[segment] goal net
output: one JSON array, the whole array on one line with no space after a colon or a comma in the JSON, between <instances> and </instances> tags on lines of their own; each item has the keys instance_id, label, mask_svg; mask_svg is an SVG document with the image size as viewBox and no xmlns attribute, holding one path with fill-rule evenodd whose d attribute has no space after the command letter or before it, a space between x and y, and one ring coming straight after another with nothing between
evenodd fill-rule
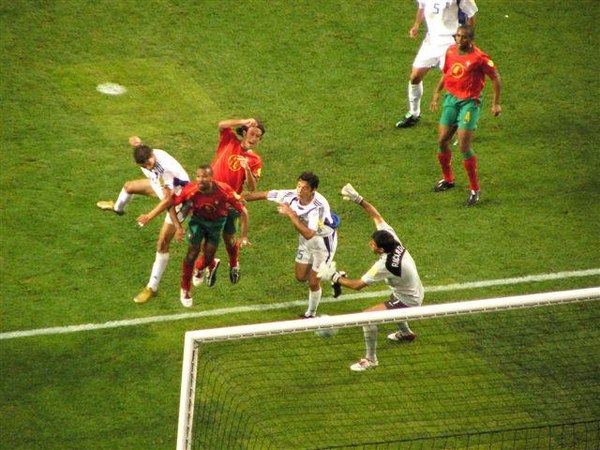
<instances>
[{"instance_id":1,"label":"goal net","mask_svg":"<svg viewBox=\"0 0 600 450\"><path fill-rule=\"evenodd\" d=\"M185 336L177 449L311 449L344 448L394 449L401 448L596 448L600 447L600 302L600 288L585 289L423 306L411 308L248 325L187 332ZM379 325L378 367L361 373L351 372L348 366L364 355L363 325ZM414 342L401 344L387 340L385 335L396 330L394 322L407 320L418 337ZM321 330L338 330L332 337L322 337Z\"/></svg>"}]
</instances>

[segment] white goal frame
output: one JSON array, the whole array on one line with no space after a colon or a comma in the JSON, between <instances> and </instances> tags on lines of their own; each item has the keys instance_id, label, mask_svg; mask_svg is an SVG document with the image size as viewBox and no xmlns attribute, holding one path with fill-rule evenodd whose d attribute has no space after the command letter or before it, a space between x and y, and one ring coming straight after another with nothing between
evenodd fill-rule
<instances>
[{"instance_id":1,"label":"white goal frame","mask_svg":"<svg viewBox=\"0 0 600 450\"><path fill-rule=\"evenodd\" d=\"M408 308L319 317L310 320L302 319L190 331L185 333L177 442L177 450L191 450L193 420L196 385L198 350L201 343L279 335L284 334L305 332L336 328L360 327L366 325L377 325L402 321L432 318L483 312L492 312L512 309L554 305L600 299L600 287L552 292L525 295L421 306Z\"/></svg>"}]
</instances>

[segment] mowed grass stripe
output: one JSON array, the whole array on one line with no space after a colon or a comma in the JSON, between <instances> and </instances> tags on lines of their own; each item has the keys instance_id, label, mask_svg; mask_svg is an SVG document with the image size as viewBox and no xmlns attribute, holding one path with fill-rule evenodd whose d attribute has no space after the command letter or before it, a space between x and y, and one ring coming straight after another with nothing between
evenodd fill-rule
<instances>
[{"instance_id":1,"label":"mowed grass stripe","mask_svg":"<svg viewBox=\"0 0 600 450\"><path fill-rule=\"evenodd\" d=\"M62 334L141 325L151 323L166 322L204 317L218 316L246 312L254 312L289 308L304 305L306 300L293 301L268 304L259 304L227 308L222 308L205 311L115 321L68 326L17 331L1 333L0 340L4 340L34 336ZM470 289L535 282L600 275L600 268L575 271L571 271L515 277L502 279L484 280L476 282L458 283L439 286L426 287L425 292L437 292ZM326 297L322 299L322 303L331 303L342 302L357 299L383 297L389 295L389 290L379 290L375 291L343 295L338 298Z\"/></svg>"},{"instance_id":2,"label":"mowed grass stripe","mask_svg":"<svg viewBox=\"0 0 600 450\"><path fill-rule=\"evenodd\" d=\"M109 60L56 67L56 79L64 99L75 110L86 114L105 138L110 140L117 136L126 137L134 133L143 136L162 136L165 128L186 130L199 123L211 123L221 112L217 105L191 74L170 60L143 58L123 60ZM125 94L116 96L99 94L96 90L97 84L113 82L124 86L128 90Z\"/></svg>"}]
</instances>

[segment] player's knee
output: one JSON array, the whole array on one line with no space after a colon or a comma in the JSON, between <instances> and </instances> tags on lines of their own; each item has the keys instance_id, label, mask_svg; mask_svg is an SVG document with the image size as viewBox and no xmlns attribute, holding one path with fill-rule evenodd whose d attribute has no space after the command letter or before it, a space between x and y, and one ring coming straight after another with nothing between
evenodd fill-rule
<instances>
[{"instance_id":1,"label":"player's knee","mask_svg":"<svg viewBox=\"0 0 600 450\"><path fill-rule=\"evenodd\" d=\"M133 194L136 193L133 183L132 183L129 181L123 185L123 189L129 194Z\"/></svg>"},{"instance_id":2,"label":"player's knee","mask_svg":"<svg viewBox=\"0 0 600 450\"><path fill-rule=\"evenodd\" d=\"M224 243L227 248L231 248L235 246L237 244L235 236L228 234L223 233L223 241Z\"/></svg>"},{"instance_id":3,"label":"player's knee","mask_svg":"<svg viewBox=\"0 0 600 450\"><path fill-rule=\"evenodd\" d=\"M167 253L169 250L170 244L170 240L164 239L159 239L157 243L157 252L162 253Z\"/></svg>"}]
</instances>

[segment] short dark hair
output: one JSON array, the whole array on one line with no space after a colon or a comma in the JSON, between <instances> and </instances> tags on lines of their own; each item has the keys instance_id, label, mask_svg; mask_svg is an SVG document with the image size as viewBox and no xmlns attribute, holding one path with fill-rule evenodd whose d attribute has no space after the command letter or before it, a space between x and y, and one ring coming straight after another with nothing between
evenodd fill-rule
<instances>
[{"instance_id":1,"label":"short dark hair","mask_svg":"<svg viewBox=\"0 0 600 450\"><path fill-rule=\"evenodd\" d=\"M209 172L212 177L213 171L212 166L209 164L200 164L198 167L199 170L204 170Z\"/></svg>"},{"instance_id":2,"label":"short dark hair","mask_svg":"<svg viewBox=\"0 0 600 450\"><path fill-rule=\"evenodd\" d=\"M153 150L147 146L142 144L135 147L133 151L133 156L135 161L139 166L147 162L153 154Z\"/></svg>"},{"instance_id":3,"label":"short dark hair","mask_svg":"<svg viewBox=\"0 0 600 450\"><path fill-rule=\"evenodd\" d=\"M398 244L398 243L392 234L385 230L378 230L373 233L371 237L375 243L378 247L383 249L387 253L391 253Z\"/></svg>"},{"instance_id":4,"label":"short dark hair","mask_svg":"<svg viewBox=\"0 0 600 450\"><path fill-rule=\"evenodd\" d=\"M475 36L475 30L472 26L467 24L463 24L458 27L457 30L461 29L467 34L468 34L470 40L474 40Z\"/></svg>"},{"instance_id":5,"label":"short dark hair","mask_svg":"<svg viewBox=\"0 0 600 450\"><path fill-rule=\"evenodd\" d=\"M236 133L240 136L244 136L242 135L247 131L249 127L245 125L242 125L236 129ZM260 129L263 135L267 132L263 124L261 119L254 119L257 123L256 127Z\"/></svg>"},{"instance_id":6,"label":"short dark hair","mask_svg":"<svg viewBox=\"0 0 600 450\"><path fill-rule=\"evenodd\" d=\"M313 173L309 171L305 171L300 174L298 178L298 181L302 180L308 183L312 190L316 190L319 186L319 177Z\"/></svg>"}]
</instances>

